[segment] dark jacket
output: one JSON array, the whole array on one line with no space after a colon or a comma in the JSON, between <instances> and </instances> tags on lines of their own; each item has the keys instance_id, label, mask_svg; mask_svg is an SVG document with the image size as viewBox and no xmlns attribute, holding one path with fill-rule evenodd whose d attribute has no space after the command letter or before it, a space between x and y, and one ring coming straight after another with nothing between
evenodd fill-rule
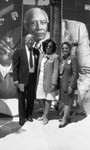
<instances>
[{"instance_id":1,"label":"dark jacket","mask_svg":"<svg viewBox=\"0 0 90 150\"><path fill-rule=\"evenodd\" d=\"M27 55L25 48L20 48L22 49L17 49L14 54L13 57L12 62L13 60L13 75L14 81L19 81L19 83L27 84L28 82L29 68L28 62ZM39 56L39 51L38 50L34 48L33 50L35 58L35 73L37 76L37 68Z\"/></svg>"},{"instance_id":2,"label":"dark jacket","mask_svg":"<svg viewBox=\"0 0 90 150\"><path fill-rule=\"evenodd\" d=\"M76 89L78 76L78 63L76 57L74 55L70 55L67 59L63 67L62 72L62 76L61 74L62 78L62 88L66 91L67 91L69 86L73 89Z\"/></svg>"}]
</instances>

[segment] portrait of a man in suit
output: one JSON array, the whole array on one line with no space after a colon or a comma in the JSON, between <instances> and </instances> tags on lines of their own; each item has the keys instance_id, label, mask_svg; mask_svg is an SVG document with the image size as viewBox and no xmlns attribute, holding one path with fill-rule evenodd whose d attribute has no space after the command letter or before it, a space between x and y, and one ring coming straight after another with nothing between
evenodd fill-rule
<instances>
[{"instance_id":1,"label":"portrait of a man in suit","mask_svg":"<svg viewBox=\"0 0 90 150\"><path fill-rule=\"evenodd\" d=\"M40 45L41 47L43 41L49 38L50 38L50 32L48 30L49 18L47 13L42 9L38 7L33 7L29 9L25 12L24 19L24 29L25 29L27 33L33 34L36 42L37 48L41 49L40 48Z\"/></svg>"}]
</instances>

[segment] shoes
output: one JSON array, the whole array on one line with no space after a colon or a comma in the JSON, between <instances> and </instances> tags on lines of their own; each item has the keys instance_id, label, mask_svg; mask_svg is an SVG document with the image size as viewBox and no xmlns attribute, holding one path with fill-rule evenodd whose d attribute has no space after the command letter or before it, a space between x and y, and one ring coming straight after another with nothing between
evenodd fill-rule
<instances>
[{"instance_id":1,"label":"shoes","mask_svg":"<svg viewBox=\"0 0 90 150\"><path fill-rule=\"evenodd\" d=\"M87 116L86 115L86 113L84 112L76 112L75 115Z\"/></svg>"},{"instance_id":2,"label":"shoes","mask_svg":"<svg viewBox=\"0 0 90 150\"><path fill-rule=\"evenodd\" d=\"M20 126L23 126L25 124L25 120L20 120L19 123Z\"/></svg>"},{"instance_id":3,"label":"shoes","mask_svg":"<svg viewBox=\"0 0 90 150\"><path fill-rule=\"evenodd\" d=\"M39 109L38 114L43 114L43 112L44 111L40 110Z\"/></svg>"},{"instance_id":4,"label":"shoes","mask_svg":"<svg viewBox=\"0 0 90 150\"><path fill-rule=\"evenodd\" d=\"M59 128L63 128L64 127L71 122L71 118L68 118L64 124L61 124L60 123Z\"/></svg>"},{"instance_id":5,"label":"shoes","mask_svg":"<svg viewBox=\"0 0 90 150\"><path fill-rule=\"evenodd\" d=\"M46 125L48 123L48 119L47 118L43 118L43 125Z\"/></svg>"},{"instance_id":6,"label":"shoes","mask_svg":"<svg viewBox=\"0 0 90 150\"><path fill-rule=\"evenodd\" d=\"M43 117L39 117L38 120L39 121L43 121L43 125L47 124L48 123L48 119L46 117L42 116Z\"/></svg>"},{"instance_id":7,"label":"shoes","mask_svg":"<svg viewBox=\"0 0 90 150\"><path fill-rule=\"evenodd\" d=\"M62 119L63 118L59 119L59 122L63 121L62 120Z\"/></svg>"},{"instance_id":8,"label":"shoes","mask_svg":"<svg viewBox=\"0 0 90 150\"><path fill-rule=\"evenodd\" d=\"M33 122L33 119L31 115L27 115L29 116L26 116L26 119L31 122Z\"/></svg>"},{"instance_id":9,"label":"shoes","mask_svg":"<svg viewBox=\"0 0 90 150\"><path fill-rule=\"evenodd\" d=\"M33 122L33 118L32 117L28 117L27 120L31 122Z\"/></svg>"},{"instance_id":10,"label":"shoes","mask_svg":"<svg viewBox=\"0 0 90 150\"><path fill-rule=\"evenodd\" d=\"M27 119L25 117L25 122L27 122Z\"/></svg>"},{"instance_id":11,"label":"shoes","mask_svg":"<svg viewBox=\"0 0 90 150\"><path fill-rule=\"evenodd\" d=\"M44 119L43 115L42 117L38 117L38 121L42 121Z\"/></svg>"}]
</instances>

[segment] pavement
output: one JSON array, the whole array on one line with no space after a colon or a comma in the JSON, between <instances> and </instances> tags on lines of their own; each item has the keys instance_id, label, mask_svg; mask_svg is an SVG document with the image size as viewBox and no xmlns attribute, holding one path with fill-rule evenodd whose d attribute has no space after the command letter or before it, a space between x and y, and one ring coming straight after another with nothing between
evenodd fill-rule
<instances>
[{"instance_id":1,"label":"pavement","mask_svg":"<svg viewBox=\"0 0 90 150\"><path fill-rule=\"evenodd\" d=\"M49 123L45 125L42 124L42 121L38 121L37 118L38 117L42 115L37 111L40 109L38 103L36 102L34 110L33 117L34 118L33 122L30 122L28 121L21 127L18 122L19 119L18 116L12 117L1 115L0 116L0 150L81 150L90 150L90 115L85 116L79 115L72 115L70 124L69 124L63 128L58 128L60 122L58 121L59 117L57 114L57 110L56 112L53 108L51 109L49 119L50 117Z\"/></svg>"}]
</instances>

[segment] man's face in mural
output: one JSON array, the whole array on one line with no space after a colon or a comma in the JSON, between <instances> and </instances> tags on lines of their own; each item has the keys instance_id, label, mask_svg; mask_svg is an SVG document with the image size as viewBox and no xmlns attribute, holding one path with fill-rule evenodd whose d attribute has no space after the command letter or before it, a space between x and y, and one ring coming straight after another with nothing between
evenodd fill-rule
<instances>
[{"instance_id":1,"label":"man's face in mural","mask_svg":"<svg viewBox=\"0 0 90 150\"><path fill-rule=\"evenodd\" d=\"M29 11L28 17L29 15L28 19L29 23L28 24L28 28L31 34L33 34L36 41L39 41L44 39L46 35L48 26L48 21L49 23L48 18L47 14L44 12L44 11L39 8L33 8L30 10Z\"/></svg>"}]
</instances>

